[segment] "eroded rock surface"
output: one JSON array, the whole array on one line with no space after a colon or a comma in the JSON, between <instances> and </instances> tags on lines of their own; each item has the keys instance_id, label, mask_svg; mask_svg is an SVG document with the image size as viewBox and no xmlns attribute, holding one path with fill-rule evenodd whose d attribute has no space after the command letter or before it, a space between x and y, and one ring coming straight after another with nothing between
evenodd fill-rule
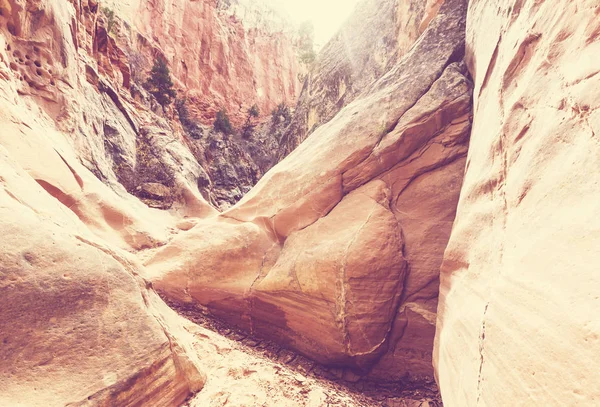
<instances>
[{"instance_id":1,"label":"eroded rock surface","mask_svg":"<svg viewBox=\"0 0 600 407\"><path fill-rule=\"evenodd\" d=\"M0 8L0 224L5 235L0 245L0 404L9 406L158 405L178 405L203 387L205 379L196 356L182 338L172 335L177 329L162 317L161 301L139 276L142 266L129 252L165 244L172 232L173 219L167 213L151 209L126 192L126 188L119 183L119 164L125 175L127 166L136 167L136 133L139 128L127 99L98 73L97 61L92 58L96 3L2 1ZM200 213L213 211L196 190L190 189L185 166L183 174L177 173L171 185L187 195L192 210ZM185 152L171 144L179 163L185 163ZM153 188L154 199L162 188Z\"/></svg>"},{"instance_id":2,"label":"eroded rock surface","mask_svg":"<svg viewBox=\"0 0 600 407\"><path fill-rule=\"evenodd\" d=\"M474 79L474 122L466 173L456 220L443 263L434 362L445 406L568 405L597 405L600 399L597 356L600 350L597 310L600 282L598 273L600 238L598 220L598 160L600 156L600 98L599 94L600 6L597 1L470 1L467 32L467 60Z\"/></svg>"},{"instance_id":3,"label":"eroded rock surface","mask_svg":"<svg viewBox=\"0 0 600 407\"><path fill-rule=\"evenodd\" d=\"M261 335L273 338L324 364L352 367L359 373L387 380L398 380L408 375L425 380L432 378L431 353L435 324L439 267L452 224L463 173L470 128L471 86L463 63L465 7L464 1L446 1L410 50L389 71L367 87L364 93L318 129L296 150L264 176L239 204L218 217L208 217L147 258L146 266L154 287L163 295L183 303L203 305L223 319Z\"/></svg>"},{"instance_id":4,"label":"eroded rock surface","mask_svg":"<svg viewBox=\"0 0 600 407\"><path fill-rule=\"evenodd\" d=\"M241 125L246 118L247 109L254 104L267 114L282 101L293 105L300 90L298 75L300 68L289 27L275 15L263 13L249 2L235 2L212 0L193 1L183 0L170 1L160 0L152 2L136 0L123 1L109 0L106 4L135 29L136 37L129 39L129 58L154 56L162 53L168 62L182 96L187 97L191 113L204 124L212 124L217 111L224 108L230 113L234 125ZM127 29L119 35L127 36Z\"/></svg>"},{"instance_id":5,"label":"eroded rock surface","mask_svg":"<svg viewBox=\"0 0 600 407\"><path fill-rule=\"evenodd\" d=\"M405 0L369 0L358 3L356 10L340 30L319 53L316 63L306 80L298 101L292 122L283 134L278 153L280 159L284 158L309 136L319 126L331 120L339 111L358 97L366 88L396 65L408 51L438 11L440 1L432 2Z\"/></svg>"},{"instance_id":6,"label":"eroded rock surface","mask_svg":"<svg viewBox=\"0 0 600 407\"><path fill-rule=\"evenodd\" d=\"M120 249L149 247L165 240L168 235L167 223L160 213L143 213L151 210L133 198L123 201L77 161L61 133L54 131L40 118L33 118L22 103L12 106L4 101L8 92L3 92L0 141L0 224L5 235L0 244L0 404L29 406L98 405L177 405L202 388L205 378L194 355L185 351L185 345L171 335L157 307L162 301L148 291L140 277L141 266L131 255ZM155 222L147 221L154 214Z\"/></svg>"}]
</instances>

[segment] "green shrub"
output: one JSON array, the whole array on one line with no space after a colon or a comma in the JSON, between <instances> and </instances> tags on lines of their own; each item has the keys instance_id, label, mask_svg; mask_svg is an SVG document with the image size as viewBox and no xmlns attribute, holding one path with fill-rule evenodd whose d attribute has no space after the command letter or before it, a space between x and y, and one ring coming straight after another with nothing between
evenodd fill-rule
<instances>
[{"instance_id":1,"label":"green shrub","mask_svg":"<svg viewBox=\"0 0 600 407\"><path fill-rule=\"evenodd\" d=\"M169 69L166 62L163 58L159 57L155 61L149 77L144 86L156 99L163 107L170 104L176 96L176 92L174 88Z\"/></svg>"},{"instance_id":2,"label":"green shrub","mask_svg":"<svg viewBox=\"0 0 600 407\"><path fill-rule=\"evenodd\" d=\"M257 118L260 114L258 106L255 103L248 111L248 115L245 123L242 129L242 137L245 139L250 139L254 134L254 130L257 124L252 123L252 118Z\"/></svg>"},{"instance_id":3,"label":"green shrub","mask_svg":"<svg viewBox=\"0 0 600 407\"><path fill-rule=\"evenodd\" d=\"M315 51L314 40L314 28L311 22L307 21L300 25L298 32L298 44L299 58L300 62L310 67L315 61L317 56Z\"/></svg>"},{"instance_id":4,"label":"green shrub","mask_svg":"<svg viewBox=\"0 0 600 407\"><path fill-rule=\"evenodd\" d=\"M176 99L175 102L175 108L179 118L180 122L181 123L183 127L187 127L191 125L192 124L189 117L189 112L186 105L187 99L185 98L181 98L183 99Z\"/></svg>"},{"instance_id":5,"label":"green shrub","mask_svg":"<svg viewBox=\"0 0 600 407\"><path fill-rule=\"evenodd\" d=\"M255 103L248 111L248 113L249 117L253 117L257 118L259 116L260 112L258 107Z\"/></svg>"},{"instance_id":6,"label":"green shrub","mask_svg":"<svg viewBox=\"0 0 600 407\"><path fill-rule=\"evenodd\" d=\"M219 132L226 134L233 134L233 129L229 117L225 109L221 109L216 115L214 123L214 129Z\"/></svg>"},{"instance_id":7,"label":"green shrub","mask_svg":"<svg viewBox=\"0 0 600 407\"><path fill-rule=\"evenodd\" d=\"M115 22L115 14L113 10L107 7L103 7L105 8L102 8L102 11L105 16L107 20L107 25L106 29L109 34L113 32L113 30Z\"/></svg>"},{"instance_id":8,"label":"green shrub","mask_svg":"<svg viewBox=\"0 0 600 407\"><path fill-rule=\"evenodd\" d=\"M315 51L311 49L312 50L307 50L301 53L300 56L300 61L305 64L308 65L312 65L316 59L316 53Z\"/></svg>"}]
</instances>

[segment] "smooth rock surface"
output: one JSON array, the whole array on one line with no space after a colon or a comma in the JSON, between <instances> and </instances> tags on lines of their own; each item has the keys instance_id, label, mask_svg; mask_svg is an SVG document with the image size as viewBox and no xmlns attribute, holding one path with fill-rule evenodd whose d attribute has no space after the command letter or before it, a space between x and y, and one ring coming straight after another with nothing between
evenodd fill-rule
<instances>
[{"instance_id":1,"label":"smooth rock surface","mask_svg":"<svg viewBox=\"0 0 600 407\"><path fill-rule=\"evenodd\" d=\"M439 267L453 220L464 168L470 125L470 84L461 61L464 44L465 2L447 0L410 51L389 72L370 85L363 95L340 111L331 121L318 128L298 149L267 173L240 203L216 218L207 218L149 256L146 262L148 277L161 294L180 302L204 305L217 316L253 332L277 340L322 363L354 367L363 375L373 367L372 377L397 381L409 375L425 380L432 377L431 354L434 331Z\"/></svg>"},{"instance_id":2,"label":"smooth rock surface","mask_svg":"<svg viewBox=\"0 0 600 407\"><path fill-rule=\"evenodd\" d=\"M466 173L456 219L442 268L434 363L445 406L591 406L600 404L598 363L600 327L598 323L600 242L598 164L600 157L600 59L600 6L597 1L473 1L469 5L467 33L467 61L474 80L474 121Z\"/></svg>"},{"instance_id":3,"label":"smooth rock surface","mask_svg":"<svg viewBox=\"0 0 600 407\"><path fill-rule=\"evenodd\" d=\"M116 243L147 244L150 240L150 234L125 232L137 222L122 211L108 199L111 192L83 168L60 161L54 150L47 156L41 146L45 141L35 135L45 133L39 126L19 127L28 138L19 139L6 122L5 109L0 120L3 130L0 151L0 225L5 234L0 245L0 381L0 404L14 406L110 405L130 406L146 404L169 405L180 403L202 388L205 380L198 363L166 331L153 301L138 276L140 267L127 253L103 244L92 231ZM6 137L14 137L11 147L15 148L18 141L37 141L35 163L6 148ZM40 176L39 169L54 167L53 175ZM103 199L94 200L94 182Z\"/></svg>"}]
</instances>

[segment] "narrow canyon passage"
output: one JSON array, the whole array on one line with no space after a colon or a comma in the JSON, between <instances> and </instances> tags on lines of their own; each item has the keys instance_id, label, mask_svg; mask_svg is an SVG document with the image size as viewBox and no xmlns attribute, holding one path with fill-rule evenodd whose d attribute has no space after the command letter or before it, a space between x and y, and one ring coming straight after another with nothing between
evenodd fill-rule
<instances>
[{"instance_id":1,"label":"narrow canyon passage","mask_svg":"<svg viewBox=\"0 0 600 407\"><path fill-rule=\"evenodd\" d=\"M239 405L440 406L432 360L439 267L455 214L469 140L471 83L463 58L466 2L449 0L441 8L420 6L406 15L408 4L392 0L370 0L361 5L311 68L311 80L294 59L294 42L262 21L239 19L238 9L180 0L145 7L142 3L36 2L1 2L2 112L2 225L13 237L2 244L3 291L4 368L0 404L46 405L50 396L56 405ZM156 293L193 320L205 315L225 325L231 339L183 320L166 308ZM381 49L372 28L396 39ZM261 58L275 51L284 63L272 66ZM322 94L315 98L309 86L299 90L299 74ZM182 33L190 26L200 41L191 43ZM341 37L354 48L339 53ZM231 28L223 37L215 34L223 24ZM292 109L280 101L298 98ZM33 298L17 308L16 298ZM37 76L37 58L46 71ZM172 87L161 94L159 84Z\"/></svg>"},{"instance_id":2,"label":"narrow canyon passage","mask_svg":"<svg viewBox=\"0 0 600 407\"><path fill-rule=\"evenodd\" d=\"M316 44L314 26L294 23L263 0L0 0L0 262L0 407L335 407L415 407L594 406L600 403L598 364L600 330L596 316L600 287L599 171L600 151L600 5L597 0L359 0L344 23L326 44Z\"/></svg>"}]
</instances>

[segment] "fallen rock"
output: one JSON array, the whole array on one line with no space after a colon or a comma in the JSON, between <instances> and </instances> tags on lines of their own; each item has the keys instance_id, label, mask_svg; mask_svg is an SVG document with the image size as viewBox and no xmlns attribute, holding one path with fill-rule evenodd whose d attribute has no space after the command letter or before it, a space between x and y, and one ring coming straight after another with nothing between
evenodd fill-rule
<instances>
[{"instance_id":1,"label":"fallen rock","mask_svg":"<svg viewBox=\"0 0 600 407\"><path fill-rule=\"evenodd\" d=\"M465 1L446 1L411 50L393 68L366 88L365 92L317 130L289 156L267 173L238 204L218 217L208 217L155 252L146 262L148 277L161 295L185 304L200 304L217 316L259 336L279 341L322 363L355 368L362 376L370 371L373 378L395 381L411 375L427 384L432 381L431 352L434 333L439 268L454 216L463 174L470 126L470 85L463 62Z\"/></svg>"},{"instance_id":2,"label":"fallen rock","mask_svg":"<svg viewBox=\"0 0 600 407\"><path fill-rule=\"evenodd\" d=\"M0 147L0 226L5 234L0 245L0 361L0 404L8 406L118 405L122 406L172 404L177 405L202 388L205 378L197 366L173 337L168 336L149 299L149 295L135 277L139 269L119 251L103 246L73 214L65 212L64 205L43 190L9 155L6 148Z\"/></svg>"}]
</instances>

